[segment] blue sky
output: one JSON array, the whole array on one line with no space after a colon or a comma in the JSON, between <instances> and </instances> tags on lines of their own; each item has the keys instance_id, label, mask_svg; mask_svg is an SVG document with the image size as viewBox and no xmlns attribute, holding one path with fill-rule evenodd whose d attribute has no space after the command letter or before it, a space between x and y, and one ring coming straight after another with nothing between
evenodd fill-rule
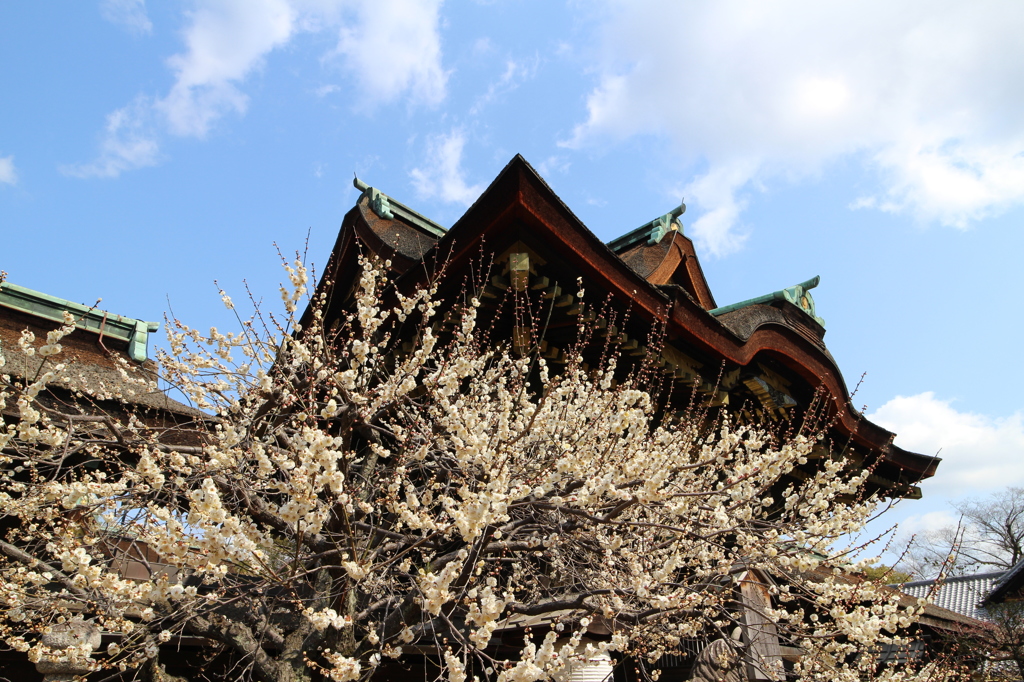
<instances>
[{"instance_id":1,"label":"blue sky","mask_svg":"<svg viewBox=\"0 0 1024 682\"><path fill-rule=\"evenodd\" d=\"M324 264L344 213L355 201L352 173L444 224L451 224L516 152L523 154L590 228L606 241L662 214L686 197L685 231L697 242L710 285L721 305L822 276L815 298L828 327L826 341L851 385L868 372L856 403L898 434L899 445L946 459L921 502L900 505L908 529L941 523L946 500L1024 484L1024 401L1019 390L1024 199L1024 45L1024 4L1017 2L810 2L598 0L590 2L351 0L98 1L0 4L0 264L12 282L128 315L158 321L168 308L197 326L228 325L213 280L239 296L244 279L258 295L276 299L276 243L286 252L308 247L309 261Z\"/></svg>"}]
</instances>

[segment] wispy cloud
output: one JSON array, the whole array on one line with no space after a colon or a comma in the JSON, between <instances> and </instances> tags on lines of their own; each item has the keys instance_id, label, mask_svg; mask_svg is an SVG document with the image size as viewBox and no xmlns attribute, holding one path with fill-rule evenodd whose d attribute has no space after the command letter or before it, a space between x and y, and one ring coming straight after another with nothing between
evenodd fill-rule
<instances>
[{"instance_id":1,"label":"wispy cloud","mask_svg":"<svg viewBox=\"0 0 1024 682\"><path fill-rule=\"evenodd\" d=\"M14 165L14 157L12 156L0 157L0 184L6 184L13 185L17 183L18 175Z\"/></svg>"},{"instance_id":2,"label":"wispy cloud","mask_svg":"<svg viewBox=\"0 0 1024 682\"><path fill-rule=\"evenodd\" d=\"M475 40L472 45L472 54L477 57L485 56L495 51L495 47L493 41L488 37L480 37Z\"/></svg>"},{"instance_id":3,"label":"wispy cloud","mask_svg":"<svg viewBox=\"0 0 1024 682\"><path fill-rule=\"evenodd\" d=\"M415 189L422 199L439 199L445 202L469 206L480 194L484 188L482 184L467 184L462 166L462 155L466 140L463 131L454 128L448 135L439 135L429 138L424 163L420 168L413 169L410 173Z\"/></svg>"},{"instance_id":4,"label":"wispy cloud","mask_svg":"<svg viewBox=\"0 0 1024 682\"><path fill-rule=\"evenodd\" d=\"M930 455L938 453L943 460L935 477L925 482L929 495L945 495L951 497L1000 489L1007 486L1024 484L1024 459L1019 454L1024 451L1024 413L1018 412L1008 417L1000 418L957 410L951 401L938 399L932 391L910 396L897 396L866 417L897 434L895 444L906 449Z\"/></svg>"},{"instance_id":5,"label":"wispy cloud","mask_svg":"<svg viewBox=\"0 0 1024 682\"><path fill-rule=\"evenodd\" d=\"M551 175L556 172L563 174L567 172L571 166L571 162L567 156L563 155L551 155L544 159L537 167L538 172L543 176Z\"/></svg>"},{"instance_id":6,"label":"wispy cloud","mask_svg":"<svg viewBox=\"0 0 1024 682\"><path fill-rule=\"evenodd\" d=\"M153 26L147 14L144 0L102 0L100 7L101 14L106 20L121 26L130 32L137 35L148 34L152 32Z\"/></svg>"},{"instance_id":7,"label":"wispy cloud","mask_svg":"<svg viewBox=\"0 0 1024 682\"><path fill-rule=\"evenodd\" d=\"M328 95L339 91L340 87L334 84L326 84L315 89L314 94L318 97L324 97Z\"/></svg>"},{"instance_id":8,"label":"wispy cloud","mask_svg":"<svg viewBox=\"0 0 1024 682\"><path fill-rule=\"evenodd\" d=\"M203 138L228 114L245 115L250 100L244 89L247 80L266 66L269 55L305 34L336 29L339 40L323 59L350 72L357 93L352 99L367 109L405 97L410 103L435 105L445 97L448 73L442 69L439 24L440 0L195 0L183 33L184 49L167 60L175 81L166 96L138 96L133 104L110 114L98 159L92 163L64 167L65 172L84 177L115 176L124 171L158 162L159 137L166 134ZM139 27L150 26L142 0L106 0L101 8L109 19ZM340 88L330 84L315 91L320 98ZM145 131L131 121L153 123Z\"/></svg>"},{"instance_id":9,"label":"wispy cloud","mask_svg":"<svg viewBox=\"0 0 1024 682\"><path fill-rule=\"evenodd\" d=\"M123 172L154 165L158 163L160 157L159 146L153 129L151 101L144 97L138 97L133 103L108 115L106 128L100 146L100 152L96 160L87 164L68 164L60 167L61 172L70 176L83 178L104 177L116 177Z\"/></svg>"},{"instance_id":10,"label":"wispy cloud","mask_svg":"<svg viewBox=\"0 0 1024 682\"><path fill-rule=\"evenodd\" d=\"M600 41L593 53L598 83L587 98L588 115L565 144L579 148L643 134L664 135L673 141L685 169L707 165L709 177L730 177L731 192L715 189L716 198L694 196L713 217L704 222L706 248L731 247L746 190L773 175L799 179L838 159L854 159L877 177L881 189L860 198L855 205L908 214L960 228L1024 202L1024 122L1007 113L1024 109L1024 91L1005 85L1024 81L1024 46L1016 29L1024 19L1024 5L1010 0L966 4L952 0L896 4L880 0L851 4L783 0L769 5L752 0L697 0L683 4L645 0L608 0L598 21ZM734 171L745 167L747 179Z\"/></svg>"},{"instance_id":11,"label":"wispy cloud","mask_svg":"<svg viewBox=\"0 0 1024 682\"><path fill-rule=\"evenodd\" d=\"M511 59L506 60L504 72L497 80L489 85L487 91L477 99L470 109L470 115L475 115L504 95L515 90L524 82L534 77L541 61L537 55L527 61L519 61Z\"/></svg>"}]
</instances>

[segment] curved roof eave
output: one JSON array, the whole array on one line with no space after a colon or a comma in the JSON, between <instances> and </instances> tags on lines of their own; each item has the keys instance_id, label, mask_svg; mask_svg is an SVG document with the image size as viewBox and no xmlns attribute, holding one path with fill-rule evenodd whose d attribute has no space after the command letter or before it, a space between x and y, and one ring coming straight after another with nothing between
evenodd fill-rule
<instances>
[{"instance_id":1,"label":"curved roof eave","mask_svg":"<svg viewBox=\"0 0 1024 682\"><path fill-rule=\"evenodd\" d=\"M481 243L494 243L517 224L527 227L531 237L540 240L584 276L631 305L633 311L652 323L667 322L669 334L682 338L704 352L745 367L762 353L778 358L812 385L825 385L841 430L912 476L911 484L934 474L939 458L908 452L891 444L894 434L865 419L850 403L846 384L838 367L823 345L784 325L761 324L745 340L696 302L677 292L674 296L647 281L583 224L521 155L516 155L465 213L435 244L397 279L400 287L413 285L442 264L457 271L480 253ZM385 220L372 212L363 196L355 208L346 215L345 222L365 241L374 242L374 234L365 234L373 220ZM370 247L373 252L390 250L378 239Z\"/></svg>"}]
</instances>

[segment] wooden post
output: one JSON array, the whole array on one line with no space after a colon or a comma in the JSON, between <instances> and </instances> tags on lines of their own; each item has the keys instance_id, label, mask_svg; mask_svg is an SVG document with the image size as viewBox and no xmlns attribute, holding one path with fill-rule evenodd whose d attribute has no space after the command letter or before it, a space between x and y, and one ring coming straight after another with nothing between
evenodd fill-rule
<instances>
[{"instance_id":1,"label":"wooden post","mask_svg":"<svg viewBox=\"0 0 1024 682\"><path fill-rule=\"evenodd\" d=\"M774 682L783 679L781 651L776 626L765 614L765 609L771 606L768 579L758 571L750 570L740 577L739 587L746 648L746 670L748 680L770 680Z\"/></svg>"}]
</instances>

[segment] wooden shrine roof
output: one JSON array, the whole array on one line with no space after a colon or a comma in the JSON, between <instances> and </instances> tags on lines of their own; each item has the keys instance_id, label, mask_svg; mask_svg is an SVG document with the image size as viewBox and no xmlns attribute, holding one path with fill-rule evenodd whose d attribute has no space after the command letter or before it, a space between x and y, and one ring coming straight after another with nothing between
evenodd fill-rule
<instances>
[{"instance_id":1,"label":"wooden shrine roof","mask_svg":"<svg viewBox=\"0 0 1024 682\"><path fill-rule=\"evenodd\" d=\"M664 330L664 344L657 359L667 376L701 391L713 405L728 405L774 419L787 417L823 398L835 443L841 443L859 466L876 465L869 480L873 487L892 497L920 497L916 482L933 475L940 459L907 451L891 444L895 435L868 420L852 406L846 382L824 343L824 322L816 313L810 292L818 278L739 304L718 307L706 281L692 243L678 222L683 206L607 244L591 232L558 197L523 157L516 155L454 226L447 230L379 191L356 180L363 193L345 217L324 278L334 284L324 316L335 320L346 308L358 276L357 257L363 251L389 260L399 286L409 287L425 282L443 267L448 281L477 276L484 296L496 301L511 289L531 290L550 301L568 329L581 308L573 299L579 277L586 287L588 302L607 296L612 308L629 313L617 324L596 320L632 356L648 353L645 343L652 330ZM544 351L555 363L561 357L556 333ZM488 277L479 280L483 262L494 263Z\"/></svg>"}]
</instances>

